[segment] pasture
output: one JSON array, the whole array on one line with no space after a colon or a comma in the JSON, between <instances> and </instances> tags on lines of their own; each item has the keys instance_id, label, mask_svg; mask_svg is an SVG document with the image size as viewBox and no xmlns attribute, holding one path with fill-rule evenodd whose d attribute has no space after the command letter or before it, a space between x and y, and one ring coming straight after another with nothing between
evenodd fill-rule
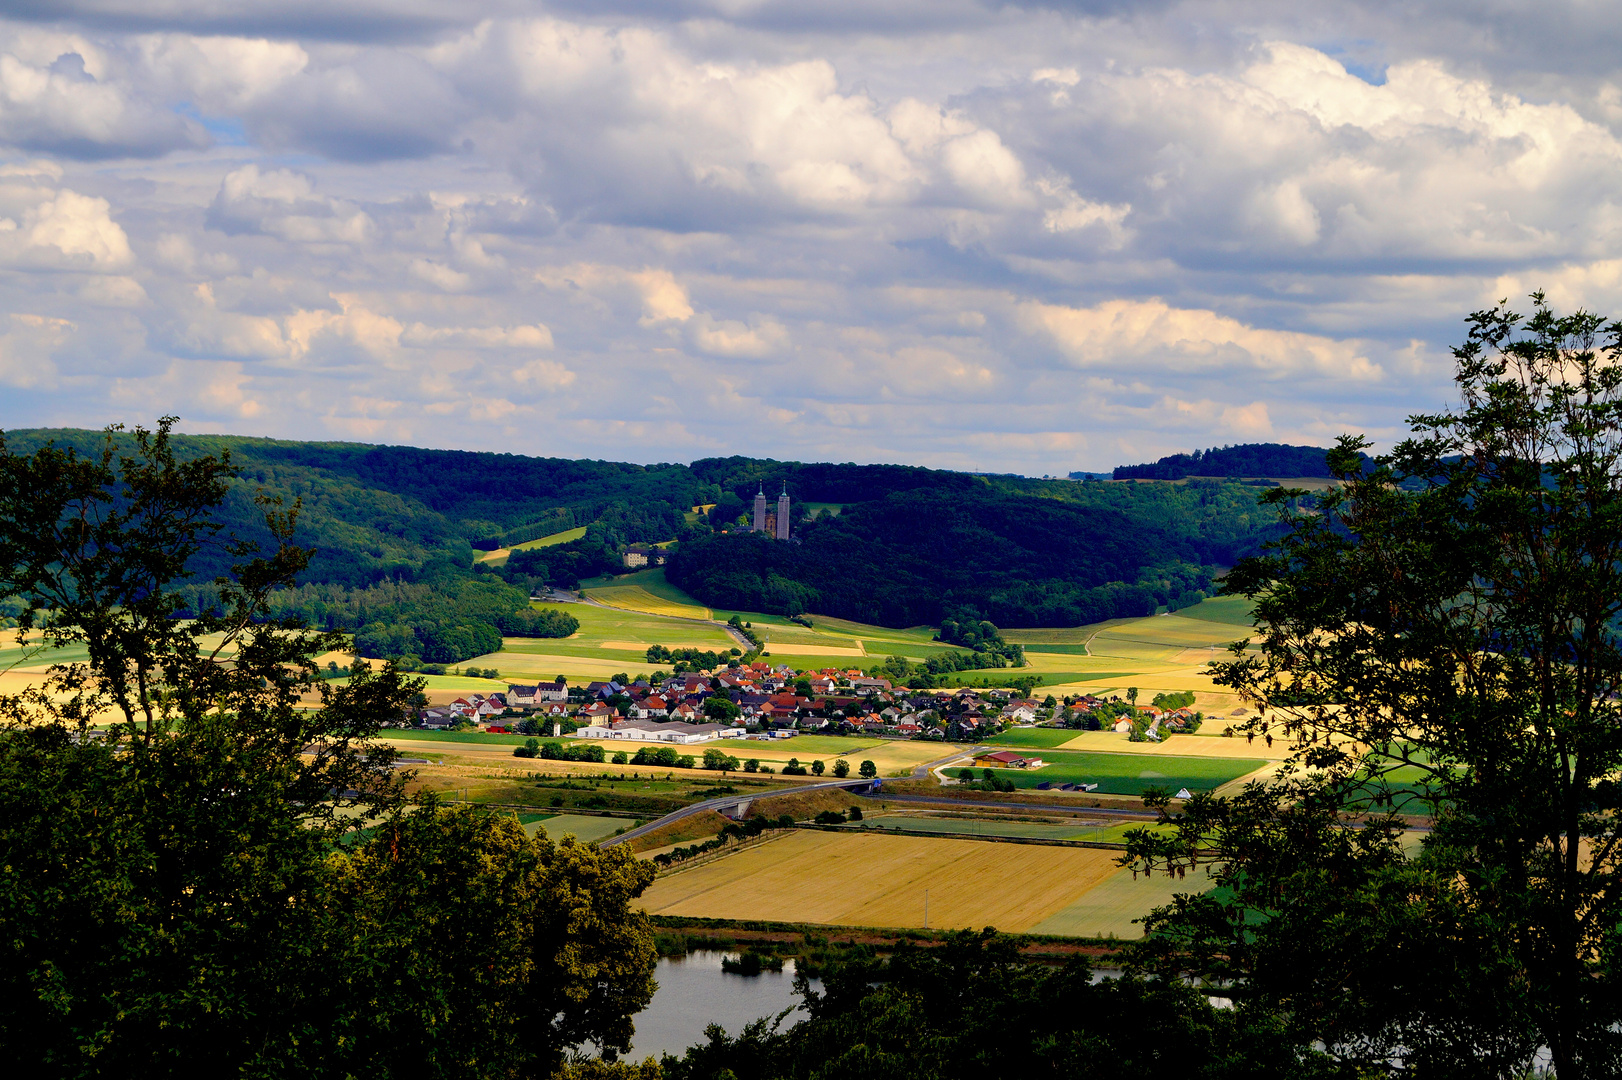
<instances>
[{"instance_id":1,"label":"pasture","mask_svg":"<svg viewBox=\"0 0 1622 1080\"><path fill-rule=\"evenodd\" d=\"M1123 868L1084 893L1070 904L1029 928L1031 933L1081 937L1112 937L1129 940L1143 937L1143 927L1136 922L1155 908L1168 905L1176 894L1206 892L1213 886L1208 867L1201 867L1182 880L1163 874L1148 876L1134 875L1131 870Z\"/></svg>"},{"instance_id":2,"label":"pasture","mask_svg":"<svg viewBox=\"0 0 1622 1080\"><path fill-rule=\"evenodd\" d=\"M579 527L552 534L505 548L500 548L481 554L478 561L497 566L504 565L513 551L543 548L572 542L584 538L586 527Z\"/></svg>"},{"instance_id":3,"label":"pasture","mask_svg":"<svg viewBox=\"0 0 1622 1080\"><path fill-rule=\"evenodd\" d=\"M981 741L988 745L1036 748L1055 748L1060 747L1073 740L1078 733L1076 730L1059 728L1015 728Z\"/></svg>"},{"instance_id":4,"label":"pasture","mask_svg":"<svg viewBox=\"0 0 1622 1080\"><path fill-rule=\"evenodd\" d=\"M582 842L594 843L612 836L635 824L633 820L606 816L563 814L537 816L533 820L523 821L526 833L532 836L542 830L552 841L560 840L566 835L572 835ZM521 815L521 821L530 815Z\"/></svg>"},{"instance_id":5,"label":"pasture","mask_svg":"<svg viewBox=\"0 0 1622 1080\"><path fill-rule=\"evenodd\" d=\"M711 610L668 581L663 566L621 576L590 579L581 583L583 594L601 604L667 618L707 620L712 618Z\"/></svg>"},{"instance_id":6,"label":"pasture","mask_svg":"<svg viewBox=\"0 0 1622 1080\"><path fill-rule=\"evenodd\" d=\"M797 830L712 862L661 876L640 899L641 906L652 914L735 919L758 919L838 925L911 928L923 926L926 890L929 928L978 929L990 925L1009 932L1025 931L1073 906L1090 889L1116 874L1116 852L1098 849L1006 844L861 832Z\"/></svg>"},{"instance_id":7,"label":"pasture","mask_svg":"<svg viewBox=\"0 0 1622 1080\"><path fill-rule=\"evenodd\" d=\"M1043 767L1034 769L993 769L995 775L1022 790L1034 789L1046 782L1056 788L1063 783L1098 783L1098 794L1137 796L1150 787L1166 788L1173 792L1186 786L1190 791L1212 790L1270 764L1267 760L1177 755L1165 753L1153 754L1080 753L1054 750L1042 753Z\"/></svg>"}]
</instances>

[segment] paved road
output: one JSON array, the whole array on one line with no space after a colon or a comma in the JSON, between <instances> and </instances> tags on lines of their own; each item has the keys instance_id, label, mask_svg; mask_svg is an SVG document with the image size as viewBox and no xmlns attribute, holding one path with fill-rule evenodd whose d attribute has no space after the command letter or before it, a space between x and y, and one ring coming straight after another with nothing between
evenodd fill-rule
<instances>
[{"instance_id":1,"label":"paved road","mask_svg":"<svg viewBox=\"0 0 1622 1080\"><path fill-rule=\"evenodd\" d=\"M861 778L828 781L787 788L767 788L745 794L737 794L696 803L673 812L653 821L600 843L600 847L610 846L631 840L651 832L656 829L701 812L735 807L743 800L751 801L778 796L798 794L833 788L845 788L870 787L875 781Z\"/></svg>"}]
</instances>

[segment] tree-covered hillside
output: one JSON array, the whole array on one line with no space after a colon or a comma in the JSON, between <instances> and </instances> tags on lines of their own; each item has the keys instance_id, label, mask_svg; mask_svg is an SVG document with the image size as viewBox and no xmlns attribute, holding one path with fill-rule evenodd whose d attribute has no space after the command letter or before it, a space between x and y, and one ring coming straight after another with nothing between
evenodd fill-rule
<instances>
[{"instance_id":1,"label":"tree-covered hillside","mask_svg":"<svg viewBox=\"0 0 1622 1080\"><path fill-rule=\"evenodd\" d=\"M1331 475L1326 464L1326 449L1321 447L1259 443L1224 447L1164 457L1153 463L1116 467L1113 474L1115 480L1136 479L1180 480L1188 477L1230 477L1327 478Z\"/></svg>"},{"instance_id":2,"label":"tree-covered hillside","mask_svg":"<svg viewBox=\"0 0 1622 1080\"><path fill-rule=\"evenodd\" d=\"M1140 487L1059 482L1050 494L1023 482L969 480L973 486L956 490L913 489L846 507L841 515L800 524L796 543L777 543L752 534L720 535L681 544L668 569L669 577L709 605L793 614L810 611L892 626L936 623L949 614L969 613L1002 626L1070 625L1153 613L1157 606L1193 603L1210 587L1211 569L1255 548L1264 528L1251 491L1231 485Z\"/></svg>"},{"instance_id":3,"label":"tree-covered hillside","mask_svg":"<svg viewBox=\"0 0 1622 1080\"><path fill-rule=\"evenodd\" d=\"M179 457L228 452L241 473L230 485L222 516L235 536L270 544L256 497L302 500L296 540L315 551L301 590L278 599L278 612L301 615L317 626L353 631L364 653L451 663L489 650L503 633L567 633L566 621L524 617L530 593L623 569L621 554L627 544L678 539L670 576L707 603L726 608L796 613L810 611L893 625L933 623L953 614L1008 626L1071 625L1193 602L1209 587L1211 569L1254 551L1269 520L1257 512L1254 489L1204 480L1183 485L1084 483L981 476L907 466L785 462L737 457L652 466L339 443L307 443L228 436L174 436ZM796 508L793 543L775 544L737 529L757 488L775 495L786 486ZM213 601L209 581L229 569L230 554L217 544L193 559L192 609L207 610ZM51 439L93 454L103 434L79 429L7 432L6 444L23 453ZM477 553L577 527L587 533L569 544L515 552L500 566L476 561ZM806 521L806 503L838 505L843 513ZM707 518L690 513L698 504L715 506Z\"/></svg>"}]
</instances>

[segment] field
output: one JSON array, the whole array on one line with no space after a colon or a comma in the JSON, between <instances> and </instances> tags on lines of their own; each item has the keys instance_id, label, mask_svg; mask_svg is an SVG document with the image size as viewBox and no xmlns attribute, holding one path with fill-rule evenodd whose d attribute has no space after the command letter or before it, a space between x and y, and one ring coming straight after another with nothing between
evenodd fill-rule
<instances>
[{"instance_id":1,"label":"field","mask_svg":"<svg viewBox=\"0 0 1622 1080\"><path fill-rule=\"evenodd\" d=\"M541 816L524 823L526 831L531 835L543 830L552 840L559 840L566 835L572 835L585 843L595 843L631 826L635 822L628 819L603 816L562 814Z\"/></svg>"},{"instance_id":2,"label":"field","mask_svg":"<svg viewBox=\"0 0 1622 1080\"><path fill-rule=\"evenodd\" d=\"M1211 790L1270 764L1267 760L1160 754L1152 755L1046 751L1040 756L1047 764L1037 769L994 769L995 775L1014 784L1018 789L1032 789L1043 783L1099 783L1099 794L1139 795L1148 787L1168 788L1173 792L1185 786L1192 791Z\"/></svg>"},{"instance_id":3,"label":"field","mask_svg":"<svg viewBox=\"0 0 1622 1080\"><path fill-rule=\"evenodd\" d=\"M713 616L710 610L666 580L664 568L660 567L614 578L600 578L581 583L583 594L596 602L610 606L668 618L707 620Z\"/></svg>"},{"instance_id":4,"label":"field","mask_svg":"<svg viewBox=\"0 0 1622 1080\"><path fill-rule=\"evenodd\" d=\"M1071 904L1029 928L1032 933L1066 936L1136 939L1142 936L1142 927L1135 922L1154 908L1168 905L1175 894L1204 892L1212 886L1207 868L1201 868L1182 880L1161 874L1150 877L1135 877L1130 870L1122 869L1081 896Z\"/></svg>"},{"instance_id":5,"label":"field","mask_svg":"<svg viewBox=\"0 0 1622 1080\"><path fill-rule=\"evenodd\" d=\"M1098 824L1082 819L1049 822L1001 820L968 816L939 817L896 814L870 815L861 824L846 827L920 834L952 833L967 836L988 836L1060 841L1080 841L1120 843L1128 830L1145 827L1158 831L1164 827L1137 821L1122 823Z\"/></svg>"},{"instance_id":6,"label":"field","mask_svg":"<svg viewBox=\"0 0 1622 1080\"><path fill-rule=\"evenodd\" d=\"M977 929L990 925L1011 932L1024 931L1074 906L1089 890L1117 874L1116 851L890 835L801 830L701 866L663 876L642 896L642 907L655 914L738 919L758 919L859 926L922 927L927 890L928 927ZM987 888L988 881L1003 882L1014 887Z\"/></svg>"},{"instance_id":7,"label":"field","mask_svg":"<svg viewBox=\"0 0 1622 1080\"><path fill-rule=\"evenodd\" d=\"M579 527L552 534L506 548L501 548L482 554L479 561L502 566L513 551L548 547L572 542L585 537L586 527Z\"/></svg>"},{"instance_id":8,"label":"field","mask_svg":"<svg viewBox=\"0 0 1622 1080\"><path fill-rule=\"evenodd\" d=\"M981 741L991 745L1036 748L1057 748L1073 740L1079 732L1071 729L1037 728L1015 728Z\"/></svg>"},{"instance_id":9,"label":"field","mask_svg":"<svg viewBox=\"0 0 1622 1080\"><path fill-rule=\"evenodd\" d=\"M635 610L574 603L537 606L562 608L579 621L580 629L568 638L505 638L501 652L486 654L467 662L471 666L495 668L512 681L550 679L561 673L571 679L604 679L616 673L649 673L655 668L645 660L647 646L657 644L672 648L688 647L724 653L738 644L721 626L681 620Z\"/></svg>"},{"instance_id":10,"label":"field","mask_svg":"<svg viewBox=\"0 0 1622 1080\"><path fill-rule=\"evenodd\" d=\"M678 748L679 752L701 757L705 749L716 748L744 762L752 758L778 769L794 758L807 767L813 760L823 760L830 768L836 758L844 758L850 763L853 778L861 760L873 760L881 777L910 774L912 768L952 753L956 747L951 744L905 740L882 740L809 735L803 735L790 739L758 740L724 739ZM595 740L606 749L633 752L640 744L609 740ZM816 777L801 777L799 782L815 782ZM829 773L820 779L831 780L833 776Z\"/></svg>"}]
</instances>

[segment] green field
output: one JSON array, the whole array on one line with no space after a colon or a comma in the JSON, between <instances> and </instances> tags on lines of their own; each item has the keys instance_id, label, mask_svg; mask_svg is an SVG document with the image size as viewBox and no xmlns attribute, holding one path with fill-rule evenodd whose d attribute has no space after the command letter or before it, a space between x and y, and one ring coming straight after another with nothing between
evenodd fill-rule
<instances>
[{"instance_id":1,"label":"green field","mask_svg":"<svg viewBox=\"0 0 1622 1080\"><path fill-rule=\"evenodd\" d=\"M519 544L513 546L510 550L528 550L559 545L572 542L583 538L586 532L586 527L579 527L552 534Z\"/></svg>"},{"instance_id":2,"label":"green field","mask_svg":"<svg viewBox=\"0 0 1622 1080\"><path fill-rule=\"evenodd\" d=\"M526 815L519 815L526 832L533 836L543 829L550 839L559 840L565 835L572 835L585 843L595 843L635 824L632 819L603 816L566 814L554 815Z\"/></svg>"},{"instance_id":3,"label":"green field","mask_svg":"<svg viewBox=\"0 0 1622 1080\"><path fill-rule=\"evenodd\" d=\"M1141 877L1123 868L1101 883L1088 890L1076 901L1029 928L1031 933L1084 937L1113 937L1121 939L1137 939L1143 936L1142 924L1135 922L1154 908L1169 905L1173 897L1180 893L1200 893L1208 890L1212 885L1206 868L1201 868L1182 880L1163 874Z\"/></svg>"},{"instance_id":4,"label":"green field","mask_svg":"<svg viewBox=\"0 0 1622 1080\"><path fill-rule=\"evenodd\" d=\"M1181 617L1203 620L1248 628L1252 626L1253 605L1246 597L1215 597L1203 601L1195 606L1179 610L1176 614Z\"/></svg>"},{"instance_id":5,"label":"green field","mask_svg":"<svg viewBox=\"0 0 1622 1080\"><path fill-rule=\"evenodd\" d=\"M600 679L616 673L649 674L655 669L645 661L647 646L657 644L672 648L690 647L723 654L738 644L721 626L669 618L643 611L573 603L561 605L538 603L538 607L561 607L580 622L579 631L567 638L504 638L503 650L467 661L471 666L496 668L513 681L553 677L561 673L571 679Z\"/></svg>"},{"instance_id":6,"label":"green field","mask_svg":"<svg viewBox=\"0 0 1622 1080\"><path fill-rule=\"evenodd\" d=\"M1075 738L1078 732L1072 729L1036 728L1016 728L982 741L988 744L1019 747L1052 748L1061 746Z\"/></svg>"},{"instance_id":7,"label":"green field","mask_svg":"<svg viewBox=\"0 0 1622 1080\"><path fill-rule=\"evenodd\" d=\"M1160 754L1120 754L1089 752L1047 751L1040 756L1046 764L1039 769L996 769L994 774L1021 789L1033 789L1045 782L1056 787L1063 783L1098 783L1100 794L1139 795L1148 787L1168 788L1173 792L1186 786L1191 791L1210 790L1269 764L1267 760L1184 756Z\"/></svg>"}]
</instances>

